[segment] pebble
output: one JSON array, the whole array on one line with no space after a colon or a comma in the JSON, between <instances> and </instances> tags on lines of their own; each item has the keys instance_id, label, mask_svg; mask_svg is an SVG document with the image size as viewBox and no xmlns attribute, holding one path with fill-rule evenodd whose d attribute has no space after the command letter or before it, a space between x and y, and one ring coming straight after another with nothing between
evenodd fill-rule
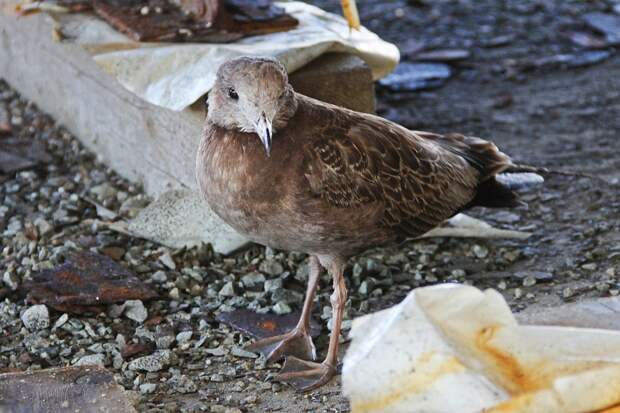
<instances>
[{"instance_id":1,"label":"pebble","mask_svg":"<svg viewBox=\"0 0 620 413\"><path fill-rule=\"evenodd\" d=\"M574 291L569 287L567 287L562 290L562 296L565 298L569 298L573 296L574 295Z\"/></svg>"},{"instance_id":2,"label":"pebble","mask_svg":"<svg viewBox=\"0 0 620 413\"><path fill-rule=\"evenodd\" d=\"M291 313L292 311L291 307L285 302L280 301L273 305L272 309L276 315L283 315Z\"/></svg>"},{"instance_id":3,"label":"pebble","mask_svg":"<svg viewBox=\"0 0 620 413\"><path fill-rule=\"evenodd\" d=\"M153 383L142 383L139 388L141 394L151 394L155 392L157 388L157 384Z\"/></svg>"},{"instance_id":4,"label":"pebble","mask_svg":"<svg viewBox=\"0 0 620 413\"><path fill-rule=\"evenodd\" d=\"M105 355L103 354L94 354L90 355L87 355L80 358L74 365L75 366L95 365L104 366L105 362Z\"/></svg>"},{"instance_id":5,"label":"pebble","mask_svg":"<svg viewBox=\"0 0 620 413\"><path fill-rule=\"evenodd\" d=\"M159 257L159 261L170 270L174 270L176 269L176 265L172 257L169 253L164 253Z\"/></svg>"},{"instance_id":6,"label":"pebble","mask_svg":"<svg viewBox=\"0 0 620 413\"><path fill-rule=\"evenodd\" d=\"M263 261L262 261L259 267L259 270L264 273L274 276L281 274L284 270L283 266L279 262L272 259L268 259Z\"/></svg>"},{"instance_id":7,"label":"pebble","mask_svg":"<svg viewBox=\"0 0 620 413\"><path fill-rule=\"evenodd\" d=\"M151 277L152 280L157 283L163 283L167 282L168 279L165 271L160 270L160 271L155 272Z\"/></svg>"},{"instance_id":8,"label":"pebble","mask_svg":"<svg viewBox=\"0 0 620 413\"><path fill-rule=\"evenodd\" d=\"M161 350L168 349L171 347L175 340L175 336L173 335L161 335L163 336L156 337L155 341L156 345L157 348Z\"/></svg>"},{"instance_id":9,"label":"pebble","mask_svg":"<svg viewBox=\"0 0 620 413\"><path fill-rule=\"evenodd\" d=\"M124 313L126 317L136 322L141 323L145 321L148 317L148 312L141 300L129 300L124 303Z\"/></svg>"},{"instance_id":10,"label":"pebble","mask_svg":"<svg viewBox=\"0 0 620 413\"><path fill-rule=\"evenodd\" d=\"M31 331L35 331L43 329L48 328L50 323L49 316L49 311L45 305L34 305L25 310L21 317L22 322L27 329Z\"/></svg>"},{"instance_id":11,"label":"pebble","mask_svg":"<svg viewBox=\"0 0 620 413\"><path fill-rule=\"evenodd\" d=\"M261 284L263 284L266 280L265 275L259 272L252 272L241 277L241 281L243 284L245 288L253 288L257 287Z\"/></svg>"},{"instance_id":12,"label":"pebble","mask_svg":"<svg viewBox=\"0 0 620 413\"><path fill-rule=\"evenodd\" d=\"M178 301L180 298L180 292L178 288L176 287L175 287L171 289L169 293L169 297L173 300Z\"/></svg>"},{"instance_id":13,"label":"pebble","mask_svg":"<svg viewBox=\"0 0 620 413\"><path fill-rule=\"evenodd\" d=\"M264 286L264 291L266 292L270 292L283 287L283 283L282 279L278 278L274 279L269 279L265 281Z\"/></svg>"},{"instance_id":14,"label":"pebble","mask_svg":"<svg viewBox=\"0 0 620 413\"><path fill-rule=\"evenodd\" d=\"M584 264L580 267L582 268L589 271L593 271L597 269L597 264L595 263L587 263L585 264Z\"/></svg>"},{"instance_id":15,"label":"pebble","mask_svg":"<svg viewBox=\"0 0 620 413\"><path fill-rule=\"evenodd\" d=\"M478 245L474 245L472 250L474 254L477 258L483 259L487 257L489 253L489 251L486 247Z\"/></svg>"},{"instance_id":16,"label":"pebble","mask_svg":"<svg viewBox=\"0 0 620 413\"><path fill-rule=\"evenodd\" d=\"M534 286L537 282L536 278L535 277L530 275L524 278L522 284L525 287L529 287Z\"/></svg>"},{"instance_id":17,"label":"pebble","mask_svg":"<svg viewBox=\"0 0 620 413\"><path fill-rule=\"evenodd\" d=\"M250 358L254 359L258 357L258 355L252 352L245 350L242 348L235 346L234 345L230 353L234 356L244 358Z\"/></svg>"},{"instance_id":18,"label":"pebble","mask_svg":"<svg viewBox=\"0 0 620 413\"><path fill-rule=\"evenodd\" d=\"M225 297L233 297L236 295L234 285L231 281L229 281L222 287L218 293L220 296Z\"/></svg>"},{"instance_id":19,"label":"pebble","mask_svg":"<svg viewBox=\"0 0 620 413\"><path fill-rule=\"evenodd\" d=\"M156 372L161 370L167 366L170 362L171 358L171 354L169 350L159 350L152 354L146 356L140 357L131 361L128 365L129 370L139 370L151 372Z\"/></svg>"},{"instance_id":20,"label":"pebble","mask_svg":"<svg viewBox=\"0 0 620 413\"><path fill-rule=\"evenodd\" d=\"M65 313L61 315L54 324L52 328L52 332L63 326L68 320L69 318L68 314Z\"/></svg>"},{"instance_id":21,"label":"pebble","mask_svg":"<svg viewBox=\"0 0 620 413\"><path fill-rule=\"evenodd\" d=\"M193 333L192 331L185 331L178 333L176 337L176 340L178 344L183 344L188 342L191 340Z\"/></svg>"}]
</instances>

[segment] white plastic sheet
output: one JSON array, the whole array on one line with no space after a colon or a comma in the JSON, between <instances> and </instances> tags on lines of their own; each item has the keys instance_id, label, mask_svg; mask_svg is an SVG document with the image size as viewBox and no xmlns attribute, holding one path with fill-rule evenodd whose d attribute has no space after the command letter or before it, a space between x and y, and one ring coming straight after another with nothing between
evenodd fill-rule
<instances>
[{"instance_id":1,"label":"white plastic sheet","mask_svg":"<svg viewBox=\"0 0 620 413\"><path fill-rule=\"evenodd\" d=\"M64 37L83 46L103 69L114 77L126 88L150 103L175 110L183 110L209 91L214 82L217 68L226 60L245 55L269 56L279 59L290 73L300 68L326 52L348 52L359 56L369 65L375 79L381 78L393 70L399 59L398 49L393 45L382 40L375 34L362 27L359 32L350 30L345 20L340 16L325 12L318 8L301 2L282 2L277 4L301 22L297 27L288 31L248 37L231 44L184 44L138 43L117 32L101 20L91 16L80 14L55 15Z\"/></svg>"},{"instance_id":2,"label":"white plastic sheet","mask_svg":"<svg viewBox=\"0 0 620 413\"><path fill-rule=\"evenodd\" d=\"M343 372L343 391L350 399L353 413L413 413L417 412L434 413L514 412L533 413L620 412L620 331L548 326L519 326L500 293L492 290L481 291L473 287L460 285L444 285L416 289L401 303L389 309L354 320L351 332L353 341L345 356Z\"/></svg>"}]
</instances>

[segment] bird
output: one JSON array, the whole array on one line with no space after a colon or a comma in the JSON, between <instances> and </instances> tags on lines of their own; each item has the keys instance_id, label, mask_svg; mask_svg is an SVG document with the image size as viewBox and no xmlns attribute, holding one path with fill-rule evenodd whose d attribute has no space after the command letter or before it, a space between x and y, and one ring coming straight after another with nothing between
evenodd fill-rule
<instances>
[{"instance_id":1,"label":"bird","mask_svg":"<svg viewBox=\"0 0 620 413\"><path fill-rule=\"evenodd\" d=\"M230 226L252 241L276 249L298 251L309 255L308 283L300 319L296 327L286 334L255 341L247 349L262 353L269 363L286 358L277 379L303 391L312 390L328 382L337 372L339 337L347 294L344 273L347 260L369 248L418 237L461 211L477 206L492 207L515 207L523 204L515 188L540 184L543 180L537 168L516 164L492 142L473 136L413 131L381 117L336 106L296 93L290 84L284 66L275 59L245 56L228 61L219 67L214 85L207 98L208 109L203 133L196 156L196 178L200 192L212 210ZM331 297L333 325L326 357L317 363L317 352L309 333L313 301L322 269L326 269L334 282Z\"/></svg>"}]
</instances>

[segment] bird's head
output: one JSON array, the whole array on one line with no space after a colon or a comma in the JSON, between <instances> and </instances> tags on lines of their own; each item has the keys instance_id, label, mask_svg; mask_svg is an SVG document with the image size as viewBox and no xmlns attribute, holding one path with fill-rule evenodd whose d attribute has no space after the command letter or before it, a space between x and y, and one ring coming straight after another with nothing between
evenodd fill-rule
<instances>
[{"instance_id":1,"label":"bird's head","mask_svg":"<svg viewBox=\"0 0 620 413\"><path fill-rule=\"evenodd\" d=\"M265 58L241 57L222 64L218 70L215 83L208 97L208 120L219 126L229 129L236 129L243 132L255 133L262 143L268 156L271 150L273 135L281 128L285 126L289 118L294 114L296 107L295 94L289 83L287 74L283 66L278 61Z\"/></svg>"}]
</instances>

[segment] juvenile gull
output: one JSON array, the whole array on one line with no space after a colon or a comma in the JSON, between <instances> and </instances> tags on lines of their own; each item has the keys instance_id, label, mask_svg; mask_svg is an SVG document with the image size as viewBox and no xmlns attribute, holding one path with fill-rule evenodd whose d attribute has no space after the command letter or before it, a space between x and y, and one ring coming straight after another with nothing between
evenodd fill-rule
<instances>
[{"instance_id":1,"label":"juvenile gull","mask_svg":"<svg viewBox=\"0 0 620 413\"><path fill-rule=\"evenodd\" d=\"M347 259L369 248L421 235L462 210L475 206L514 207L521 203L512 188L543 181L540 176L531 173L535 168L517 166L491 142L458 134L440 135L435 133L412 131L377 116L355 112L318 101L294 92L282 64L270 59L244 57L224 63L218 70L217 79L208 99L208 112L204 133L197 155L197 179L202 193L215 213L236 230L250 239L273 248L300 251L310 255L309 280L301 317L296 328L287 334L257 341L249 347L264 354L269 362L287 357L278 380L289 382L300 390L311 390L329 381L336 371L338 343L344 306L347 296L343 272ZM323 363L316 363L316 350L308 332L313 300L322 266L333 278L332 310L333 326L327 355Z\"/></svg>"}]
</instances>

